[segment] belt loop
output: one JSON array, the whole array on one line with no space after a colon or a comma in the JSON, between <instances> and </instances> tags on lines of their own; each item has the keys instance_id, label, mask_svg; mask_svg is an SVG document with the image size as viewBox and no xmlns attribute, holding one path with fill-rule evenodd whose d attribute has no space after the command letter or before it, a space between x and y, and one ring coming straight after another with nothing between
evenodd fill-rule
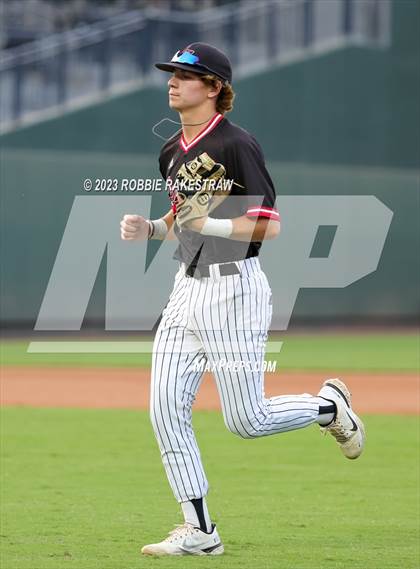
<instances>
[{"instance_id":1,"label":"belt loop","mask_svg":"<svg viewBox=\"0 0 420 569\"><path fill-rule=\"evenodd\" d=\"M220 271L219 264L214 264L210 265L210 272L211 272L210 276L215 280L219 280L220 278Z\"/></svg>"}]
</instances>

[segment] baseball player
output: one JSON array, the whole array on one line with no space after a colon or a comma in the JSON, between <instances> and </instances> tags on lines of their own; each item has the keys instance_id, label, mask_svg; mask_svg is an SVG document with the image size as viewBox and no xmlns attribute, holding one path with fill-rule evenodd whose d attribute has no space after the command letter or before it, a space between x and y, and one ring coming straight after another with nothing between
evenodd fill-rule
<instances>
[{"instance_id":1,"label":"baseball player","mask_svg":"<svg viewBox=\"0 0 420 569\"><path fill-rule=\"evenodd\" d=\"M327 379L316 396L305 394L265 398L263 365L265 348L272 315L271 290L258 256L263 240L276 238L280 230L280 220L275 201L276 194L259 145L252 135L229 121L225 116L232 108L233 97L231 65L226 55L214 47L203 43L193 43L176 53L170 62L156 64L157 68L171 73L168 83L170 108L179 112L182 129L164 144L159 157L160 172L168 184L171 208L161 219L149 220L134 214L125 215L121 223L121 239L131 240L164 239L173 233L179 242L174 256L179 265L173 289L157 330L153 348L150 415L168 479L176 499L181 505L185 523L177 527L161 542L143 546L142 553L150 555L218 555L223 553L224 547L207 508L206 497L209 487L192 425L192 406L204 372L203 363L212 365L226 425L231 432L244 438L261 437L298 429L317 423L334 437L346 458L355 459L362 453L365 437L363 423L352 409L349 390L340 379ZM229 193L220 186L226 183Z\"/></svg>"}]
</instances>

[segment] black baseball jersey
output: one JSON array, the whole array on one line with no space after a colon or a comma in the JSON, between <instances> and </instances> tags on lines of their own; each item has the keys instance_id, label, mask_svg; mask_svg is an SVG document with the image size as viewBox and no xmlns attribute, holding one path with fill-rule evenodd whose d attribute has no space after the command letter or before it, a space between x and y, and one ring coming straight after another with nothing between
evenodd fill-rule
<instances>
[{"instance_id":1,"label":"black baseball jersey","mask_svg":"<svg viewBox=\"0 0 420 569\"><path fill-rule=\"evenodd\" d=\"M212 218L229 219L245 215L251 218L263 217L279 220L279 214L275 208L276 192L271 178L266 169L262 150L253 136L243 129L232 123L218 112L206 127L194 139L187 143L184 138L181 131L168 140L162 148L159 159L160 172L165 180L174 182L181 165L189 162L204 153L208 154L214 161L223 165L226 171L225 179L234 181L229 196L209 214ZM188 264L193 262L205 265L240 260L258 255L261 245L261 241L254 241L248 244L233 239L209 236L204 236L197 232L185 229L180 230L175 223L175 233L180 243L173 257ZM172 209L176 217L176 190L168 185Z\"/></svg>"}]
</instances>

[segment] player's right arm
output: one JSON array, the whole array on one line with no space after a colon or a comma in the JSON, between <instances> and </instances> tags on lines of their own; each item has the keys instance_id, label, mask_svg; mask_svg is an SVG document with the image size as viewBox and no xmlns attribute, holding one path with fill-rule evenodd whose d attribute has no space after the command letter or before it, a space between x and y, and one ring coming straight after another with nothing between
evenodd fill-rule
<instances>
[{"instance_id":1,"label":"player's right arm","mask_svg":"<svg viewBox=\"0 0 420 569\"><path fill-rule=\"evenodd\" d=\"M172 239L176 238L173 231L174 217L172 209L161 218L157 220L149 220L140 215L134 214L126 214L120 222L121 236L122 240L137 240L141 241L150 239Z\"/></svg>"},{"instance_id":2,"label":"player's right arm","mask_svg":"<svg viewBox=\"0 0 420 569\"><path fill-rule=\"evenodd\" d=\"M173 240L177 239L174 229L174 218L173 207L162 218L154 220L147 219L140 215L132 214L126 214L120 222L121 234L122 240L135 240L144 241L149 239L166 240ZM175 138L175 134L163 147L160 153L159 160L159 170L164 180L167 180L168 174L168 164L171 164L174 151L173 147Z\"/></svg>"}]
</instances>

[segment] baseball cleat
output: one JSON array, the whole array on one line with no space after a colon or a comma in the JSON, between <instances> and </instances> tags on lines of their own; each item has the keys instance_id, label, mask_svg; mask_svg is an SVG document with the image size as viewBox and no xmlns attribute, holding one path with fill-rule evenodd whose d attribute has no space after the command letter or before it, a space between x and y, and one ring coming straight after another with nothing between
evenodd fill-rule
<instances>
[{"instance_id":1,"label":"baseball cleat","mask_svg":"<svg viewBox=\"0 0 420 569\"><path fill-rule=\"evenodd\" d=\"M365 431L363 423L359 417L353 411L351 405L351 395L346 385L340 379L329 379L324 382L318 396L334 402L337 410L335 418L329 425L321 427L321 431L325 433L329 432L336 440L345 456L350 459L355 459L359 457L363 450L365 442Z\"/></svg>"},{"instance_id":2,"label":"baseball cleat","mask_svg":"<svg viewBox=\"0 0 420 569\"><path fill-rule=\"evenodd\" d=\"M219 555L224 552L224 548L219 536L215 524L212 525L212 532L208 534L188 523L178 526L169 533L168 537L159 543L146 545L141 549L141 553L154 556L175 555Z\"/></svg>"}]
</instances>

